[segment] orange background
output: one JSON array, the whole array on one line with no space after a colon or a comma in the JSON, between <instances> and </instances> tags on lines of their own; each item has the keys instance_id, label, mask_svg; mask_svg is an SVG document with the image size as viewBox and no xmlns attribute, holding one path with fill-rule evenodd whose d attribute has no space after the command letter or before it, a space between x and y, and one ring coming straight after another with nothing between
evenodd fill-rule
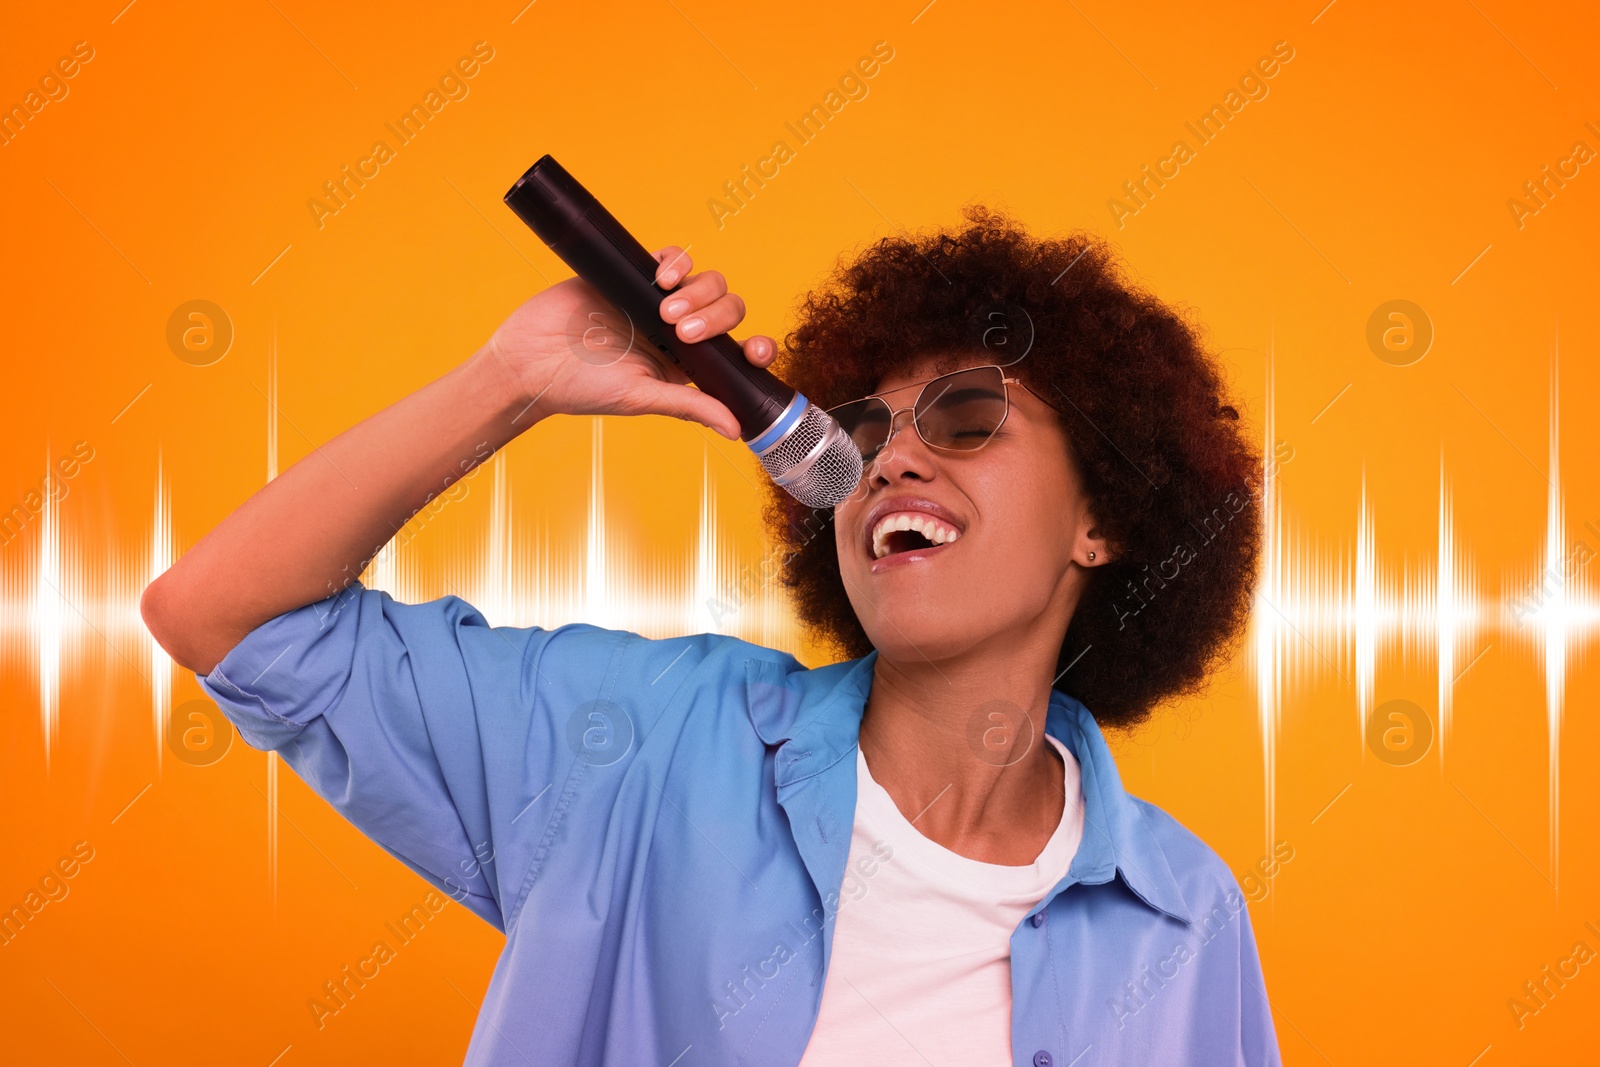
<instances>
[{"instance_id":1,"label":"orange background","mask_svg":"<svg viewBox=\"0 0 1600 1067\"><path fill-rule=\"evenodd\" d=\"M16 905L81 840L94 855L0 953L0 1040L15 1063L459 1063L502 939L453 905L320 1030L306 1002L429 891L294 777L239 741L209 766L184 761L161 733L172 708L201 694L151 643L136 617L139 589L279 468L469 356L517 302L568 272L498 200L540 154L552 152L652 247L680 242L748 299L746 332L784 332L795 301L842 254L901 228L949 224L969 199L1008 209L1041 234L1088 227L1113 239L1137 279L1204 321L1255 433L1293 448L1272 486L1274 539L1249 646L1210 692L1115 745L1129 789L1167 808L1217 849L1242 878L1281 841L1294 852L1251 907L1286 1063L1569 1063L1594 1059L1600 964L1591 962L1519 1025L1506 1003L1583 941L1600 951L1599 792L1592 553L1600 552L1594 251L1600 180L1586 165L1520 226L1506 203L1581 140L1600 150L1593 14L1488 0L1400 9L1371 3L1156 5L805 4L788 11L708 0L612 5L481 3L384 10L277 0L231 6L117 1L8 10L0 36L0 104L18 103L80 39L95 55L0 153L5 229L0 509L17 505L76 441L93 448L58 500L0 549L0 908ZM740 446L675 420L606 418L541 424L409 539L383 578L408 600L459 592L504 624L607 620L655 636L715 628L702 603L761 560L754 459ZM320 230L306 204L480 40L495 57ZM895 56L755 197L719 227L706 202L755 162L880 39ZM1159 158L1279 40L1295 58L1120 229L1106 202ZM1451 728L1415 764L1394 766L1364 742L1361 724L1385 700L1410 699L1437 725L1446 694ZM1420 362L1394 367L1367 346L1367 318L1392 298L1422 307L1436 334ZM168 316L194 298L223 307L236 335L219 362L195 367L168 348ZM773 589L760 589L723 628L813 662ZM1519 623L1511 602L1548 569L1540 613Z\"/></svg>"}]
</instances>

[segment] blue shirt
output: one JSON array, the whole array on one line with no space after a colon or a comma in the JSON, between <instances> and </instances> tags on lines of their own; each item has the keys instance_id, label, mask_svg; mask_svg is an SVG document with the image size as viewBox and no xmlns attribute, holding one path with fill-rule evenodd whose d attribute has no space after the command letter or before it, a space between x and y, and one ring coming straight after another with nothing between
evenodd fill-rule
<instances>
[{"instance_id":1,"label":"blue shirt","mask_svg":"<svg viewBox=\"0 0 1600 1067\"><path fill-rule=\"evenodd\" d=\"M384 849L507 936L466 1054L467 1065L797 1064L817 1018L855 814L857 737L877 654L809 670L784 653L714 633L659 640L587 624L495 628L459 597L410 606L356 584L337 596L281 615L248 634L201 682L252 747L275 750L314 790ZM1013 1063L1018 1067L1090 1067L1103 1064L1279 1064L1279 1054L1246 904L1230 871L1213 851L1166 813L1127 794L1094 717L1078 700L1052 690L1045 728L1079 760L1086 816L1082 842L1067 874L1018 926L1011 939Z\"/></svg>"}]
</instances>

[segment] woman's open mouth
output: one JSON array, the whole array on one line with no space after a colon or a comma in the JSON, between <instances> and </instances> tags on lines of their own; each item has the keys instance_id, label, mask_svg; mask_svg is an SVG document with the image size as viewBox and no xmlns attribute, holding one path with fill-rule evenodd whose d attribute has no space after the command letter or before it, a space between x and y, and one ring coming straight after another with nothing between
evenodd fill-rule
<instances>
[{"instance_id":1,"label":"woman's open mouth","mask_svg":"<svg viewBox=\"0 0 1600 1067\"><path fill-rule=\"evenodd\" d=\"M923 512L904 511L886 514L879 519L872 532L868 546L869 556L872 560L869 572L877 573L886 568L929 558L950 548L962 533L949 523Z\"/></svg>"},{"instance_id":2,"label":"woman's open mouth","mask_svg":"<svg viewBox=\"0 0 1600 1067\"><path fill-rule=\"evenodd\" d=\"M891 553L875 560L870 564L869 573L876 574L888 569L915 562L929 559L936 555L941 554L951 549L953 544L945 544L917 547Z\"/></svg>"}]
</instances>

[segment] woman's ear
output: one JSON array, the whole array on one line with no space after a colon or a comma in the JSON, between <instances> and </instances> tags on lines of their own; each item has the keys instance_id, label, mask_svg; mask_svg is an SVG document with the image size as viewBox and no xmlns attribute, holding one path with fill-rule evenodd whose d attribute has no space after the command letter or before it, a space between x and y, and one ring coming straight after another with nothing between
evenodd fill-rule
<instances>
[{"instance_id":1,"label":"woman's ear","mask_svg":"<svg viewBox=\"0 0 1600 1067\"><path fill-rule=\"evenodd\" d=\"M1083 566L1099 566L1112 561L1115 555L1098 526L1092 526L1081 538L1074 560Z\"/></svg>"}]
</instances>

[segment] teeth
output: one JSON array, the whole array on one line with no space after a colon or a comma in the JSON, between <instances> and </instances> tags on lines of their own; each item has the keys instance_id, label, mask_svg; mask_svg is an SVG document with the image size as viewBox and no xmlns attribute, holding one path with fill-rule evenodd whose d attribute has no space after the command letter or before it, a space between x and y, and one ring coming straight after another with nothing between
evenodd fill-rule
<instances>
[{"instance_id":1,"label":"teeth","mask_svg":"<svg viewBox=\"0 0 1600 1067\"><path fill-rule=\"evenodd\" d=\"M914 530L920 533L935 545L952 543L961 536L960 532L930 515L919 513L899 513L880 520L872 533L872 551L875 559L880 559L888 554L888 537L892 532Z\"/></svg>"}]
</instances>

